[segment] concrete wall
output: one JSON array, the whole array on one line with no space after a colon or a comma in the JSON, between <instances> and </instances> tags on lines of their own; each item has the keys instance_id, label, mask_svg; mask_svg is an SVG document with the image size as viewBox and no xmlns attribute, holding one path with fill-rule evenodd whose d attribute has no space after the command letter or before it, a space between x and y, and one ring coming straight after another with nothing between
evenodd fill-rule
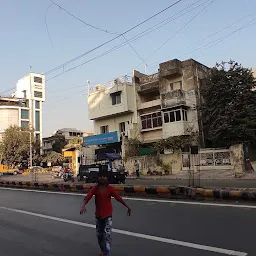
<instances>
[{"instance_id":1,"label":"concrete wall","mask_svg":"<svg viewBox=\"0 0 256 256\"><path fill-rule=\"evenodd\" d=\"M14 107L8 106L10 107L4 106L0 106L0 121L1 119L0 126L0 132L4 132L5 130L11 126L15 125L18 126L20 125L19 118L19 114L20 108Z\"/></svg>"},{"instance_id":2,"label":"concrete wall","mask_svg":"<svg viewBox=\"0 0 256 256\"><path fill-rule=\"evenodd\" d=\"M134 112L135 108L135 92L133 86L128 84L122 84L120 85L116 85L110 88L105 89L104 87L99 85L98 89L90 93L88 97L88 103L89 119L93 120L115 115L120 115L124 113L130 112ZM118 92L119 90L121 93L121 104L112 105L112 100L111 93Z\"/></svg>"},{"instance_id":3,"label":"concrete wall","mask_svg":"<svg viewBox=\"0 0 256 256\"><path fill-rule=\"evenodd\" d=\"M163 173L164 172L163 168L157 165L157 156L141 156L137 157L133 157L128 159L125 164L125 167L130 174L134 172L135 172L134 161L137 159L140 165L140 170L141 174L146 175L149 170L153 172L154 171ZM182 152L178 151L172 154L159 155L160 159L166 164L170 164L172 167L172 174L176 174L181 171L182 167L181 157L181 153Z\"/></svg>"},{"instance_id":4,"label":"concrete wall","mask_svg":"<svg viewBox=\"0 0 256 256\"><path fill-rule=\"evenodd\" d=\"M231 155L231 163L233 167L234 172L236 176L239 176L243 174L245 170L244 161L244 156L243 145L241 144L237 144L239 145L234 145L230 147Z\"/></svg>"},{"instance_id":5,"label":"concrete wall","mask_svg":"<svg viewBox=\"0 0 256 256\"><path fill-rule=\"evenodd\" d=\"M129 114L126 114L118 116L115 116L97 120L94 120L94 132L95 134L99 134L101 133L100 128L102 126L108 125L109 129L109 132L117 131L121 131L120 130L119 124L122 122L125 122L126 126L126 131L130 130L130 126L132 122L133 117L133 113ZM129 125L128 123L129 121Z\"/></svg>"},{"instance_id":6,"label":"concrete wall","mask_svg":"<svg viewBox=\"0 0 256 256\"><path fill-rule=\"evenodd\" d=\"M165 139L172 136L176 136L187 135L191 132L189 128L190 128L190 123L187 121L175 121L177 122L165 123L164 122L163 127L162 134L163 138Z\"/></svg>"},{"instance_id":7,"label":"concrete wall","mask_svg":"<svg viewBox=\"0 0 256 256\"><path fill-rule=\"evenodd\" d=\"M161 127L159 128L155 128L149 131L145 132L144 132L141 134L141 138L143 142L152 142L162 139L163 135L163 132Z\"/></svg>"}]
</instances>

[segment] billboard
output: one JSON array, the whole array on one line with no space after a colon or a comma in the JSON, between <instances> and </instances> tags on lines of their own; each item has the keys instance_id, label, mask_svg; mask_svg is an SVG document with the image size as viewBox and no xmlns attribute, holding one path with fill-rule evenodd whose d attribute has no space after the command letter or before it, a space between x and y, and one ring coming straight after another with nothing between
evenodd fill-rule
<instances>
[{"instance_id":1,"label":"billboard","mask_svg":"<svg viewBox=\"0 0 256 256\"><path fill-rule=\"evenodd\" d=\"M101 145L113 143L120 142L120 136L119 132L115 131L116 132L112 132L95 135L83 137L83 146L97 145Z\"/></svg>"}]
</instances>

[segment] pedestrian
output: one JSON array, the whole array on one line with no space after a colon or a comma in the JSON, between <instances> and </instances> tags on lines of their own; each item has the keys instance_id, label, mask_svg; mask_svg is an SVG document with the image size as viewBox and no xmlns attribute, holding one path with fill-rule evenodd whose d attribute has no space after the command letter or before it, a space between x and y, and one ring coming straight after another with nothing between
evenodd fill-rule
<instances>
[{"instance_id":1,"label":"pedestrian","mask_svg":"<svg viewBox=\"0 0 256 256\"><path fill-rule=\"evenodd\" d=\"M140 175L139 168L139 163L136 159L135 161L135 165L134 163L136 172L137 179L139 179Z\"/></svg>"},{"instance_id":2,"label":"pedestrian","mask_svg":"<svg viewBox=\"0 0 256 256\"><path fill-rule=\"evenodd\" d=\"M111 197L113 197L127 208L127 215L130 216L131 214L131 209L125 202L122 198L115 190L112 186L108 184L108 171L99 171L98 183L89 191L87 195L84 199L80 212L80 214L84 214L86 211L86 206L94 194L95 196L95 203L96 209L95 213L96 221L96 230L98 241L101 251L100 256L110 256L112 238L111 240L112 220L112 216L113 210L111 201Z\"/></svg>"}]
</instances>

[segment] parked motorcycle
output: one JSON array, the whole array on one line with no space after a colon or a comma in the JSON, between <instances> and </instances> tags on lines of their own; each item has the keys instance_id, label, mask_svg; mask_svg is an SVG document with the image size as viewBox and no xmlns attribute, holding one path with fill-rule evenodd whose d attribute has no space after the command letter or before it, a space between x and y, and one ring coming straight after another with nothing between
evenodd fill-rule
<instances>
[{"instance_id":1,"label":"parked motorcycle","mask_svg":"<svg viewBox=\"0 0 256 256\"><path fill-rule=\"evenodd\" d=\"M75 180L74 175L72 171L68 171L70 172L66 172L63 174L63 178L64 182L70 181L70 179L73 183Z\"/></svg>"}]
</instances>

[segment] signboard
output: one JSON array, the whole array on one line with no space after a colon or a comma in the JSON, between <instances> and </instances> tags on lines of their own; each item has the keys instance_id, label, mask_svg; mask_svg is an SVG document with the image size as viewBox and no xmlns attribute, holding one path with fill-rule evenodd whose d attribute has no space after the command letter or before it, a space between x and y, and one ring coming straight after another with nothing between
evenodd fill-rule
<instances>
[{"instance_id":1,"label":"signboard","mask_svg":"<svg viewBox=\"0 0 256 256\"><path fill-rule=\"evenodd\" d=\"M97 145L101 145L113 143L120 142L120 136L119 132L115 131L115 132L106 133L97 135L83 137L83 146Z\"/></svg>"}]
</instances>

